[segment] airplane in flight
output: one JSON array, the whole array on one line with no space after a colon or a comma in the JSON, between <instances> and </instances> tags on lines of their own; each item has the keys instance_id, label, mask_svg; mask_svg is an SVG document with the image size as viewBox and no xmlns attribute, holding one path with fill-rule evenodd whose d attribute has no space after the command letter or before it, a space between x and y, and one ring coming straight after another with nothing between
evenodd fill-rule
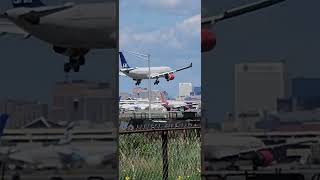
<instances>
[{"instance_id":1,"label":"airplane in flight","mask_svg":"<svg viewBox=\"0 0 320 180\"><path fill-rule=\"evenodd\" d=\"M131 78L135 81L137 86L140 85L141 81L144 79L149 79L149 67L139 67L133 68L129 66L122 52L119 52L122 67L120 70L120 75L125 76L127 76ZM164 78L168 81L174 80L175 78L175 73L192 67L192 63L191 62L188 66L175 70L173 70L169 67L164 66L158 67L150 67L150 72L151 70L150 77L152 79L156 79L154 83L154 85L158 85L160 81L159 82L159 78Z\"/></svg>"},{"instance_id":2,"label":"airplane in flight","mask_svg":"<svg viewBox=\"0 0 320 180\"><path fill-rule=\"evenodd\" d=\"M216 41L216 36L212 31L208 30L217 23L221 21L236 17L247 13L262 9L285 1L286 0L261 0L256 2L245 5L225 11L221 14L214 16L202 18L201 23L202 27L201 34L201 50L202 52L206 52L210 51L215 48L217 40Z\"/></svg>"},{"instance_id":3,"label":"airplane in flight","mask_svg":"<svg viewBox=\"0 0 320 180\"><path fill-rule=\"evenodd\" d=\"M51 45L54 51L55 52L69 57L69 61L64 64L64 71L67 72L73 71L78 72L81 66L85 64L85 55L92 49L112 49L117 47L116 8L116 3L110 1L102 3L93 3L81 4L67 3L62 5L52 6L47 6L39 0L12 0L12 4L14 8L6 10L4 13L0 14L0 35L11 34L16 34L23 35L25 39L26 39L32 36L45 42Z\"/></svg>"}]
</instances>

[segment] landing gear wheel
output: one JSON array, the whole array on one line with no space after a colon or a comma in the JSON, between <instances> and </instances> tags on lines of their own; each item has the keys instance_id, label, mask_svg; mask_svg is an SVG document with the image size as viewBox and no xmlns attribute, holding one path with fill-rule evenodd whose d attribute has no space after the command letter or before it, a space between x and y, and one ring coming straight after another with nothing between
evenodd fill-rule
<instances>
[{"instance_id":1,"label":"landing gear wheel","mask_svg":"<svg viewBox=\"0 0 320 180\"><path fill-rule=\"evenodd\" d=\"M64 71L65 73L69 73L71 69L72 68L70 63L65 63L64 66Z\"/></svg>"},{"instance_id":2,"label":"landing gear wheel","mask_svg":"<svg viewBox=\"0 0 320 180\"><path fill-rule=\"evenodd\" d=\"M80 68L80 65L78 63L74 63L76 64L73 64L73 68L74 72L79 72Z\"/></svg>"},{"instance_id":3,"label":"landing gear wheel","mask_svg":"<svg viewBox=\"0 0 320 180\"><path fill-rule=\"evenodd\" d=\"M139 86L141 84L141 80L137 80L136 85L137 86Z\"/></svg>"},{"instance_id":4,"label":"landing gear wheel","mask_svg":"<svg viewBox=\"0 0 320 180\"><path fill-rule=\"evenodd\" d=\"M160 81L158 80L157 79L154 83L154 85L158 85Z\"/></svg>"},{"instance_id":5,"label":"landing gear wheel","mask_svg":"<svg viewBox=\"0 0 320 180\"><path fill-rule=\"evenodd\" d=\"M69 63L72 64L72 65L77 63L78 59L73 58L75 57L70 57L69 59Z\"/></svg>"},{"instance_id":6,"label":"landing gear wheel","mask_svg":"<svg viewBox=\"0 0 320 180\"><path fill-rule=\"evenodd\" d=\"M79 63L80 60L73 57L70 57L69 62L70 65L74 72L79 72L80 68L80 61Z\"/></svg>"},{"instance_id":7,"label":"landing gear wheel","mask_svg":"<svg viewBox=\"0 0 320 180\"><path fill-rule=\"evenodd\" d=\"M79 62L80 66L85 65L85 59L82 55L79 59Z\"/></svg>"}]
</instances>

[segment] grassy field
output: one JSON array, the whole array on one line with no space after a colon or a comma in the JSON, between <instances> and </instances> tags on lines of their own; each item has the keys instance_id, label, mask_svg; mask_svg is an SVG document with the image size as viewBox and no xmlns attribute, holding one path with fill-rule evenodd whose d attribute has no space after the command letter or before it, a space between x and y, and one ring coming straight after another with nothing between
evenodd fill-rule
<instances>
[{"instance_id":1,"label":"grassy field","mask_svg":"<svg viewBox=\"0 0 320 180\"><path fill-rule=\"evenodd\" d=\"M139 180L143 179L152 180L162 179L162 146L161 135L158 133L149 133L147 134L132 134L120 135L120 175L121 179L132 180ZM169 133L168 143L169 175L169 180L181 179L200 179L200 138L195 131L186 133L180 131L180 132Z\"/></svg>"}]
</instances>

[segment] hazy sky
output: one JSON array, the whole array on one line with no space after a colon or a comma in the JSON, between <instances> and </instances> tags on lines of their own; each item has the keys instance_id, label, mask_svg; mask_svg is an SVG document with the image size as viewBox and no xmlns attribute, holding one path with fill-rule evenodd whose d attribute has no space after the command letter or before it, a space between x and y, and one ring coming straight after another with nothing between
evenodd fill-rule
<instances>
[{"instance_id":1,"label":"hazy sky","mask_svg":"<svg viewBox=\"0 0 320 180\"><path fill-rule=\"evenodd\" d=\"M22 37L13 35L7 35L0 38L0 48L1 56L0 67L1 97L9 97L45 101L51 100L52 90L56 81L63 81L65 76L63 69L64 60L68 60L68 57L55 53L50 45L37 39L33 38L25 40ZM81 72L77 74L71 73L70 75L70 79L79 79L105 81L109 82L115 79L114 74L118 74L117 70L114 68L118 63L118 59L114 59L117 52L113 50L94 50L86 56L87 62L85 66L81 68ZM1 0L0 5L2 11L11 7L11 0ZM57 4L68 1L44 0L42 1L49 5ZM75 2L102 2L97 0L95 1L76 0Z\"/></svg>"},{"instance_id":2,"label":"hazy sky","mask_svg":"<svg viewBox=\"0 0 320 180\"><path fill-rule=\"evenodd\" d=\"M185 71L178 72L174 81L167 82L165 79L160 79L160 85L151 87L154 89L166 90L172 96L178 95L178 82L191 82L195 85L201 85L201 64L200 41L200 20L201 8L200 1L194 0L138 0L134 1L130 0L120 0L120 49L134 51L151 54L151 66L169 66L173 68L178 68L183 67L191 62L194 64L193 68ZM135 86L135 82L126 77L120 77L120 92L131 92ZM147 62L129 54L125 53L127 59L130 66L134 67L147 66ZM147 87L147 80L141 83L141 87ZM151 81L153 86L154 80Z\"/></svg>"},{"instance_id":3,"label":"hazy sky","mask_svg":"<svg viewBox=\"0 0 320 180\"><path fill-rule=\"evenodd\" d=\"M209 115L212 121L221 121L226 111L233 112L233 67L235 63L257 61L271 61L283 59L287 60L290 76L313 76L320 77L320 62L319 47L320 37L319 33L320 27L318 23L320 1L314 0L305 1L295 0L287 0L285 3L268 8L219 23L212 29L216 34L218 40L216 49L208 53L202 53L202 81L203 89L206 93L206 97L202 98L209 101ZM202 0L203 15L213 15L218 13L225 9L235 7L256 0L224 0L222 1Z\"/></svg>"}]
</instances>

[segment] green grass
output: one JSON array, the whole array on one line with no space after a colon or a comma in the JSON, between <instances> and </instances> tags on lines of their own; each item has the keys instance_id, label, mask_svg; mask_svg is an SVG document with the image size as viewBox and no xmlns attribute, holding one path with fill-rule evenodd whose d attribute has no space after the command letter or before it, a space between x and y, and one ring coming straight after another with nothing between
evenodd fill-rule
<instances>
[{"instance_id":1,"label":"green grass","mask_svg":"<svg viewBox=\"0 0 320 180\"><path fill-rule=\"evenodd\" d=\"M124 177L129 177L130 180L138 180L142 179L153 180L162 179L162 147L161 134L157 133L149 133L147 134L132 134L120 135L120 179L127 179ZM200 179L200 138L195 131L193 132L189 132L187 136L185 132L179 132L170 133L168 139L168 149L169 171L169 180L180 179Z\"/></svg>"}]
</instances>

